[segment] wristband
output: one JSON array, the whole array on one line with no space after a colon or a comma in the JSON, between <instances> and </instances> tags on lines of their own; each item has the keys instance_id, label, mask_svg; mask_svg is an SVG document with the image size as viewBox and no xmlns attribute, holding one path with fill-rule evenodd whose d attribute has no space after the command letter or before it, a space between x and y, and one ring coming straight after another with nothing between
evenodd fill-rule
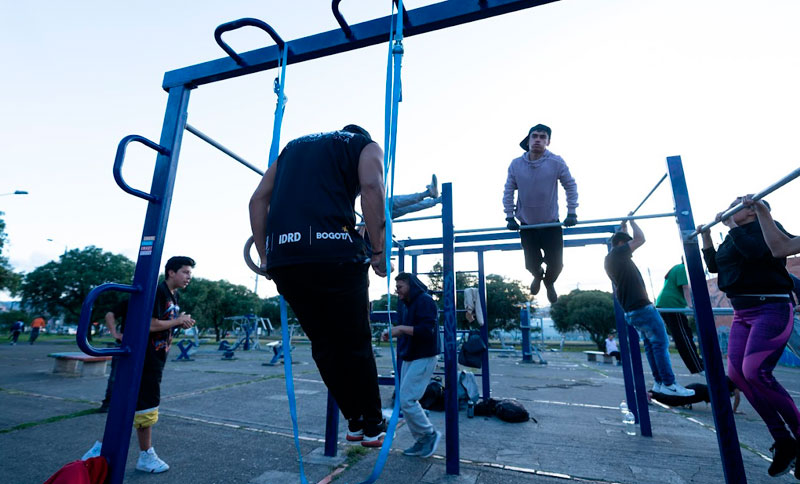
<instances>
[{"instance_id":1,"label":"wristband","mask_svg":"<svg viewBox=\"0 0 800 484\"><path fill-rule=\"evenodd\" d=\"M374 252L373 251L372 256L380 255L383 254L384 251L379 251L378 252Z\"/></svg>"}]
</instances>

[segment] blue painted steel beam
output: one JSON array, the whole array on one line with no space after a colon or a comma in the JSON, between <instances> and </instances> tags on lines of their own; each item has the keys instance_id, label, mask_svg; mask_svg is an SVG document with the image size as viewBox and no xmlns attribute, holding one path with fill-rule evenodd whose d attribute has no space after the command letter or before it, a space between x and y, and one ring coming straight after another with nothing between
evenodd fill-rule
<instances>
[{"instance_id":1,"label":"blue painted steel beam","mask_svg":"<svg viewBox=\"0 0 800 484\"><path fill-rule=\"evenodd\" d=\"M522 249L520 243L510 243L508 244L502 244L463 246L455 247L454 251L457 253L468 252L495 251L513 251ZM604 245L608 243L608 238L592 238L590 239L570 239L564 240L564 247L581 247L589 245ZM413 256L423 255L442 254L442 248L432 247L429 248L406 250L405 254ZM393 251L393 255L397 255L397 251Z\"/></svg>"},{"instance_id":2,"label":"blue painted steel beam","mask_svg":"<svg viewBox=\"0 0 800 484\"><path fill-rule=\"evenodd\" d=\"M190 91L182 88L170 89L159 145L169 150L167 154L161 152L157 155L150 193L154 198L148 202L142 236L142 243L135 269L133 285L143 288L140 292L132 293L126 318L127 324L121 345L132 348L130 354L119 357L110 406L103 437L102 455L109 461L109 483L119 484L123 481L135 410L149 333L149 328L161 264L162 255L183 133L187 117L187 109Z\"/></svg>"},{"instance_id":3,"label":"blue painted steel beam","mask_svg":"<svg viewBox=\"0 0 800 484\"><path fill-rule=\"evenodd\" d=\"M484 323L480 329L481 336L487 349L482 356L482 374L486 375L482 380L482 399L488 399L491 395L490 373L489 364L489 339L486 284L484 257L483 251L477 251L478 263L478 270L479 296Z\"/></svg>"},{"instance_id":4,"label":"blue painted steel beam","mask_svg":"<svg viewBox=\"0 0 800 484\"><path fill-rule=\"evenodd\" d=\"M458 235L454 238L456 244L462 243L501 240L520 240L519 232L515 231L504 231L500 232L484 233L468 235ZM563 230L563 235L566 236L602 233L614 233L617 225L602 225L598 226L572 227ZM404 247L408 247L424 245L441 245L442 241L441 238L433 237L434 238L408 239L401 241Z\"/></svg>"},{"instance_id":5,"label":"blue painted steel beam","mask_svg":"<svg viewBox=\"0 0 800 484\"><path fill-rule=\"evenodd\" d=\"M685 258L685 263L689 277L689 282L693 297L697 329L703 359L722 464L726 483L746 483L746 479L734 416L732 409L709 295L697 240L685 237L694 231L695 227L685 176L680 156L667 157L667 169L670 179Z\"/></svg>"},{"instance_id":6,"label":"blue painted steel beam","mask_svg":"<svg viewBox=\"0 0 800 484\"><path fill-rule=\"evenodd\" d=\"M551 3L558 0L461 0L442 2L408 11L407 19L403 26L403 37L408 37ZM286 42L288 50L287 63L293 64L388 42L392 28L392 16L387 16L350 26L351 38L341 28ZM246 65L240 65L230 56L171 71L165 74L162 86L165 90L178 86L196 87L206 84L275 68L279 65L280 53L278 45L274 45L239 54Z\"/></svg>"},{"instance_id":7,"label":"blue painted steel beam","mask_svg":"<svg viewBox=\"0 0 800 484\"><path fill-rule=\"evenodd\" d=\"M456 300L454 262L454 248L452 192L452 183L443 183L442 188L443 264L444 333L445 385L445 407L446 453L446 475L458 475L459 471L458 388L457 349L456 332L457 328L456 311Z\"/></svg>"}]
</instances>

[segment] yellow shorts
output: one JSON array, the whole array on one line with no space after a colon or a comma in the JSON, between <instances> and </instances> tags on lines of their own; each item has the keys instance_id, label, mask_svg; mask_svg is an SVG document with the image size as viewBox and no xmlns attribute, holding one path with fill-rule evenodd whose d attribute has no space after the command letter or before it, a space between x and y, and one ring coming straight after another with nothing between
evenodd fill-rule
<instances>
[{"instance_id":1,"label":"yellow shorts","mask_svg":"<svg viewBox=\"0 0 800 484\"><path fill-rule=\"evenodd\" d=\"M138 429L151 427L157 423L158 419L158 407L139 411L135 412L134 421L134 428Z\"/></svg>"}]
</instances>

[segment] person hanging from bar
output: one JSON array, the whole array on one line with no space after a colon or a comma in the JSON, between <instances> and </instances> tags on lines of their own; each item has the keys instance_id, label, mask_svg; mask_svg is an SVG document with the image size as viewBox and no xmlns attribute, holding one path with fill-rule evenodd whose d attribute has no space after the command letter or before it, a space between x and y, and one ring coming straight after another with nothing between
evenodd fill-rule
<instances>
[{"instance_id":1,"label":"person hanging from bar","mask_svg":"<svg viewBox=\"0 0 800 484\"><path fill-rule=\"evenodd\" d=\"M508 230L519 230L526 268L534 276L529 291L534 295L538 294L543 281L545 286L548 300L551 304L556 302L557 296L554 285L563 267L563 235L561 226L526 229L521 229L517 220L524 225L558 222L558 181L566 192L568 214L562 225L569 227L577 223L578 192L576 183L563 159L547 149L551 139L551 128L541 123L531 128L519 145L526 152L511 162L504 189L503 202ZM513 196L517 190L516 204ZM545 271L542 266L543 262L547 266Z\"/></svg>"},{"instance_id":2,"label":"person hanging from bar","mask_svg":"<svg viewBox=\"0 0 800 484\"><path fill-rule=\"evenodd\" d=\"M370 266L379 277L386 277L387 272L384 252L392 247L385 242L385 189L383 175L383 151L364 128L349 124L339 131L304 136L289 142L265 174L250 200L250 216L254 242L261 261L261 271L267 273L276 284L278 291L292 308L311 343L312 356L323 380L348 422L348 440L359 440L364 447L381 447L387 426L382 417L377 370L372 348L369 320L368 273ZM365 242L356 229L354 201L359 193L367 230L375 250L369 257L366 253Z\"/></svg>"},{"instance_id":3,"label":"person hanging from bar","mask_svg":"<svg viewBox=\"0 0 800 484\"><path fill-rule=\"evenodd\" d=\"M771 449L775 453L767 472L771 477L786 473L800 452L797 439L800 439L800 413L792 398L774 376L773 371L786 346L793 324L793 307L790 294L794 286L786 268L786 257L775 257L769 250L754 208L750 206L721 221L730 229L721 245L715 251L709 230L698 226L702 239L702 250L709 272L718 274L718 287L728 297L734 310L728 346L728 374L766 424L775 441ZM739 196L729 207L734 207L744 199ZM781 225L776 223L776 228L786 234ZM795 477L800 478L800 469L796 468ZM716 216L721 220L722 212Z\"/></svg>"},{"instance_id":4,"label":"person hanging from bar","mask_svg":"<svg viewBox=\"0 0 800 484\"><path fill-rule=\"evenodd\" d=\"M670 396L685 397L694 396L694 391L683 387L676 382L669 354L669 341L663 320L658 312L649 300L644 282L640 272L632 260L632 253L645 243L644 234L636 222L632 219L630 223L633 231L633 238L627 232L627 222L623 221L620 226L620 230L613 235L610 240L612 247L605 259L603 267L616 288L615 296L624 310L626 322L638 331L644 343L645 353L655 381L652 390L654 394L658 393Z\"/></svg>"},{"instance_id":5,"label":"person hanging from bar","mask_svg":"<svg viewBox=\"0 0 800 484\"><path fill-rule=\"evenodd\" d=\"M704 369L703 362L694 341L692 331L686 315L682 313L659 313L669 329L679 353L688 370L693 374L701 373ZM658 296L655 304L656 308L685 308L689 306L688 302L692 300L685 267L682 261L670 269L664 277L665 281L662 290Z\"/></svg>"}]
</instances>

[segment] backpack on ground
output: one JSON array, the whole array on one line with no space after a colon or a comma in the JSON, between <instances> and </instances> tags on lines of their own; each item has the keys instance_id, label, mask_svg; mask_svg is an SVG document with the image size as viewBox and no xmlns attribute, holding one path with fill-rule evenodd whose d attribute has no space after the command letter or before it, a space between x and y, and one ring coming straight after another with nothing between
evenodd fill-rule
<instances>
[{"instance_id":1,"label":"backpack on ground","mask_svg":"<svg viewBox=\"0 0 800 484\"><path fill-rule=\"evenodd\" d=\"M478 330L473 330L469 332L466 342L463 343L458 357L458 363L464 366L475 368L481 368L482 364L482 357L487 348Z\"/></svg>"},{"instance_id":2,"label":"backpack on ground","mask_svg":"<svg viewBox=\"0 0 800 484\"><path fill-rule=\"evenodd\" d=\"M523 405L518 401L514 399L503 399L498 401L495 407L495 414L502 420L506 422L516 423L529 421L530 415Z\"/></svg>"},{"instance_id":3,"label":"backpack on ground","mask_svg":"<svg viewBox=\"0 0 800 484\"><path fill-rule=\"evenodd\" d=\"M445 411L445 405L444 388L439 377L434 377L429 383L422 397L419 401L420 404L424 409L436 411Z\"/></svg>"}]
</instances>

